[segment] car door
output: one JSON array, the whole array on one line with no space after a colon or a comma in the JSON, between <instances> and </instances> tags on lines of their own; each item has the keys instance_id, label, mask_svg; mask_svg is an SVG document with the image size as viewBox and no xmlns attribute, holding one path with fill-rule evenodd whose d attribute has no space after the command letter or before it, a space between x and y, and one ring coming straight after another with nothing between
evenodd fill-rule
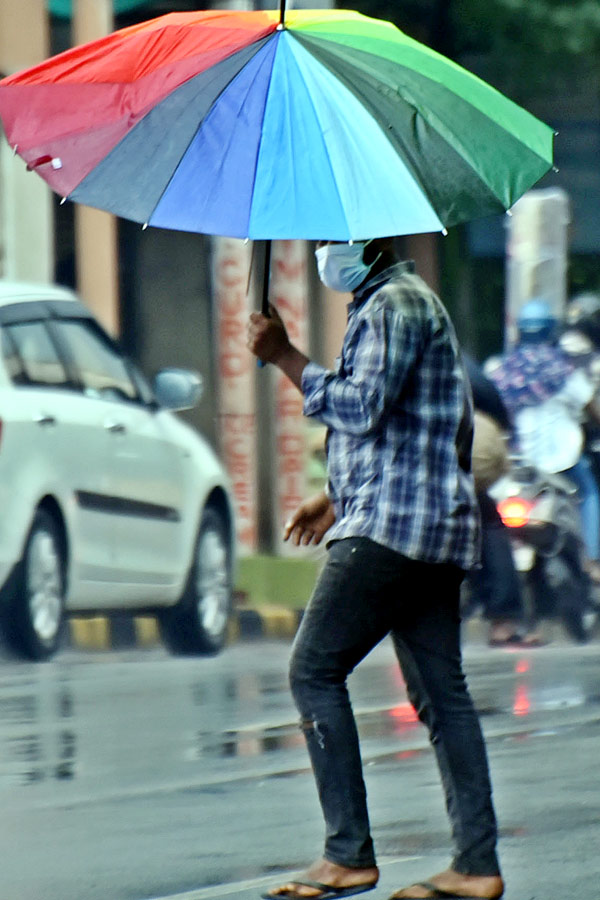
<instances>
[{"instance_id":1,"label":"car door","mask_svg":"<svg viewBox=\"0 0 600 900\"><path fill-rule=\"evenodd\" d=\"M38 503L47 495L58 501L67 524L70 563L68 603L78 602L82 594L97 598L93 586L104 581L114 563L115 538L107 519L81 501L82 496L107 490L110 474L109 441L99 416L73 381L52 337L49 318L27 319L20 315L20 320L3 324L3 355L11 359L9 370L18 401L11 417L12 446L18 455L14 468L18 489L24 497L23 510L30 520ZM34 308L45 309L41 303Z\"/></svg>"},{"instance_id":2,"label":"car door","mask_svg":"<svg viewBox=\"0 0 600 900\"><path fill-rule=\"evenodd\" d=\"M124 588L121 593L121 601L136 604L162 598L167 587L181 579L182 547L183 472L184 452L170 440L163 416L157 412L139 377L135 377L115 344L92 319L62 319L54 325L66 347L87 398L101 409L105 432L109 438L111 464L110 493L101 497L89 498L89 503L96 503L112 521L116 543L115 558L119 581Z\"/></svg>"}]
</instances>

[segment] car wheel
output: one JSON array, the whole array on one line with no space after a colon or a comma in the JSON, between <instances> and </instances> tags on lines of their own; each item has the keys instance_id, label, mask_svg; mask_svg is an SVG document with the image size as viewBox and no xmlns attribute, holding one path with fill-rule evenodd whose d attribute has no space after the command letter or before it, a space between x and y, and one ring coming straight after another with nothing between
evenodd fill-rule
<instances>
[{"instance_id":1,"label":"car wheel","mask_svg":"<svg viewBox=\"0 0 600 900\"><path fill-rule=\"evenodd\" d=\"M226 640L232 600L231 551L229 546L228 531L222 516L214 509L209 508L204 511L195 545L192 563L184 594L174 607L161 611L159 621L162 638L168 649L174 654L215 654L221 650Z\"/></svg>"},{"instance_id":2,"label":"car wheel","mask_svg":"<svg viewBox=\"0 0 600 900\"><path fill-rule=\"evenodd\" d=\"M41 509L36 512L26 543L23 556L18 566L11 594L4 608L4 632L10 649L20 656L35 660L43 660L52 656L58 648L62 635L65 616L65 556L60 532L55 520L47 511Z\"/></svg>"}]
</instances>

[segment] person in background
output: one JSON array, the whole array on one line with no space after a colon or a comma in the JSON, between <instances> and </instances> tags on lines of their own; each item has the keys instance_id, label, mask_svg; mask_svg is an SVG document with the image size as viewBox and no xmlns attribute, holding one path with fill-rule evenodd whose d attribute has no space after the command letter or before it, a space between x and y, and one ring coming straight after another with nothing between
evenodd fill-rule
<instances>
[{"instance_id":1,"label":"person in background","mask_svg":"<svg viewBox=\"0 0 600 900\"><path fill-rule=\"evenodd\" d=\"M576 295L569 300L565 313L564 325L559 341L559 346L576 368L583 368L593 385L596 395L600 395L600 293L585 292ZM585 436L584 451L590 460L596 484L600 484L600 423L588 418L583 424Z\"/></svg>"},{"instance_id":2,"label":"person in background","mask_svg":"<svg viewBox=\"0 0 600 900\"><path fill-rule=\"evenodd\" d=\"M334 371L315 364L290 343L285 326L273 308L270 318L253 312L248 326L248 346L256 356L279 367L304 395L304 414L327 426L327 490L305 502L285 526L284 536L296 544L318 544L327 535L328 557L307 608L291 652L290 682L312 763L326 826L325 854L301 876L268 892L264 897L323 900L373 890L379 875L370 828L357 729L347 689L347 675L390 632L411 702L428 729L442 778L456 851L450 867L425 881L395 892L395 900L448 896L497 900L505 890L496 853L497 832L484 740L462 669L460 642L460 584L478 557L478 513L471 473L472 413L471 394L451 322L441 302L407 263L397 262L392 238L350 243L320 242L316 254L321 281L334 290L353 293L342 350Z\"/></svg>"},{"instance_id":3,"label":"person in background","mask_svg":"<svg viewBox=\"0 0 600 900\"><path fill-rule=\"evenodd\" d=\"M495 503L488 490L508 469L507 441L513 430L508 412L497 388L483 373L482 369L471 356L463 354L471 386L475 411L475 428L473 452L473 472L480 511L482 533L481 566L468 575L470 594L468 609L482 608L484 616L489 622L488 644L493 647L510 646L542 646L543 640L534 627L528 628L521 584L514 562L510 540Z\"/></svg>"},{"instance_id":4,"label":"person in background","mask_svg":"<svg viewBox=\"0 0 600 900\"><path fill-rule=\"evenodd\" d=\"M556 343L558 322L544 298L534 298L524 305L517 319L518 344L490 374L504 401L514 422L516 443L523 460L544 473L560 473L573 481L579 491L583 539L587 556L587 569L592 580L600 583L600 497L588 458L582 453L584 439L582 421L587 416L600 423L600 409L594 398L595 387L584 369L575 367Z\"/></svg>"}]
</instances>

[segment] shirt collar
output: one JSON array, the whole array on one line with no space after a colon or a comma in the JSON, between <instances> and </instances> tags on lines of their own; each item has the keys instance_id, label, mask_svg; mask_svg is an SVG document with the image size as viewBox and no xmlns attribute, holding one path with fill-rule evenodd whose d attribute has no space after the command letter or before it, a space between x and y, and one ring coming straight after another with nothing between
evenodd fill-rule
<instances>
[{"instance_id":1,"label":"shirt collar","mask_svg":"<svg viewBox=\"0 0 600 900\"><path fill-rule=\"evenodd\" d=\"M415 272L415 263L411 260L405 260L397 263L383 270L373 277L364 282L354 294L353 299L348 306L349 310L357 308L383 284L403 274Z\"/></svg>"}]
</instances>

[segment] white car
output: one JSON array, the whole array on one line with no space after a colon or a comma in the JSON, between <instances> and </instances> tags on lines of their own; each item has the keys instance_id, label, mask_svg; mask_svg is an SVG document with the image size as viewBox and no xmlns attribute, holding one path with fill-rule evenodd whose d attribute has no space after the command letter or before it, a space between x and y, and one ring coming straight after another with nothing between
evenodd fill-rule
<instances>
[{"instance_id":1,"label":"white car","mask_svg":"<svg viewBox=\"0 0 600 900\"><path fill-rule=\"evenodd\" d=\"M164 642L173 653L216 653L224 644L231 607L235 541L234 515L227 474L207 443L169 410L194 407L201 393L201 379L197 374L179 369L162 370L150 386L74 294L66 289L0 281L0 625L6 642L21 656L44 660L57 650L66 616L129 611L157 614Z\"/></svg>"}]
</instances>

